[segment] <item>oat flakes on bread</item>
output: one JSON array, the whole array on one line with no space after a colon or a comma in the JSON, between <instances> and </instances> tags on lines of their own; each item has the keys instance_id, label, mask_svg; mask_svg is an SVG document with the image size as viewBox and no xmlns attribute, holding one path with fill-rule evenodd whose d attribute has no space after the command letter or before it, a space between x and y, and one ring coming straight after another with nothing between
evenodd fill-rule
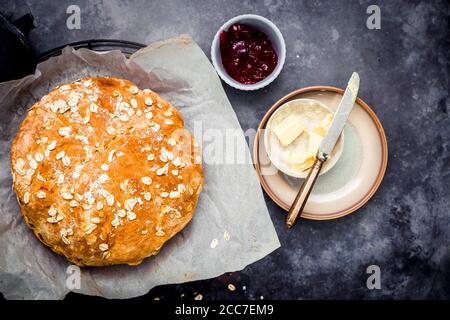
<instances>
[{"instance_id":1,"label":"oat flakes on bread","mask_svg":"<svg viewBox=\"0 0 450 320\"><path fill-rule=\"evenodd\" d=\"M13 185L24 219L40 241L75 264L82 266L104 266L118 264L138 265L147 257L157 254L165 242L183 229L193 216L203 182L200 152L193 138L185 129L181 115L171 104L149 89L141 90L130 81L114 78L105 77L101 78L84 78L56 88L31 107L21 125L11 147L11 162Z\"/></svg>"}]
</instances>

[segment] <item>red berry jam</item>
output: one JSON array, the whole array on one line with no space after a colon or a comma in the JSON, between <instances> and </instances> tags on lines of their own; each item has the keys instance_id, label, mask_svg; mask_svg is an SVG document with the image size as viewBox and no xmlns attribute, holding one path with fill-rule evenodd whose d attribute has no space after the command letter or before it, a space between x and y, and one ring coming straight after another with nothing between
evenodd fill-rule
<instances>
[{"instance_id":1,"label":"red berry jam","mask_svg":"<svg viewBox=\"0 0 450 320\"><path fill-rule=\"evenodd\" d=\"M227 31L222 31L220 38L220 47L223 66L230 76L237 81L243 84L254 84L266 78L276 67L278 60L276 52L266 34L253 28L249 25L236 23L231 26Z\"/></svg>"}]
</instances>

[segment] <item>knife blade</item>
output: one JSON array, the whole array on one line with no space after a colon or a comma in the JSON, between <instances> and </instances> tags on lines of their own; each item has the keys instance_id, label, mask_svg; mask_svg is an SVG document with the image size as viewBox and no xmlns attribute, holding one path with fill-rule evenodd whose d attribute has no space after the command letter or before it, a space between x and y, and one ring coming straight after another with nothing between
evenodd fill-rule
<instances>
[{"instance_id":1,"label":"knife blade","mask_svg":"<svg viewBox=\"0 0 450 320\"><path fill-rule=\"evenodd\" d=\"M323 159L327 159L331 153L345 125L350 114L356 99L358 93L360 80L358 73L354 72L351 77L348 83L347 87L335 113L333 120L319 148L318 157Z\"/></svg>"}]
</instances>

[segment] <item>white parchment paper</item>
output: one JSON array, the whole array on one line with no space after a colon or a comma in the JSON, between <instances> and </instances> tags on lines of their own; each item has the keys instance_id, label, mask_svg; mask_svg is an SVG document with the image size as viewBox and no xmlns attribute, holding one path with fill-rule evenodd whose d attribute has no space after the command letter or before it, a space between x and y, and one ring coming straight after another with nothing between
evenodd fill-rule
<instances>
[{"instance_id":1,"label":"white parchment paper","mask_svg":"<svg viewBox=\"0 0 450 320\"><path fill-rule=\"evenodd\" d=\"M236 140L245 144L245 139L235 114L212 66L202 51L190 37L182 36L153 44L137 52L128 61L118 50L100 54L83 48L77 51L67 47L61 55L40 64L35 74L21 79L0 84L0 290L7 299L61 299L69 292L74 284L69 263L39 242L24 223L14 194L11 190L12 178L10 174L9 155L11 142L28 108L57 85L85 76L115 76L131 80L142 88L150 88L162 95L182 112L187 127L191 129L200 122L203 130L213 129L223 133L231 129L240 130ZM118 266L99 268L81 268L80 288L71 291L111 298L127 298L143 295L156 285L179 283L215 277L227 272L237 271L262 258L280 246L277 236L267 210L252 164L206 164L204 165L205 183L194 218L185 229L166 244L158 255L147 259L138 267ZM218 240L217 247L211 248L213 238ZM245 157L250 158L249 149L245 147ZM229 241L223 236L226 231L229 235Z\"/></svg>"}]
</instances>

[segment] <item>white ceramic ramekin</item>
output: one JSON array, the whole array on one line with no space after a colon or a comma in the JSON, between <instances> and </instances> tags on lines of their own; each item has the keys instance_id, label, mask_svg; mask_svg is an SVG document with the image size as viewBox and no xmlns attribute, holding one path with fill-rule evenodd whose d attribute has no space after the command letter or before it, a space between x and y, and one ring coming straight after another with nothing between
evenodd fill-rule
<instances>
[{"instance_id":1,"label":"white ceramic ramekin","mask_svg":"<svg viewBox=\"0 0 450 320\"><path fill-rule=\"evenodd\" d=\"M280 159L276 156L277 152L273 152L274 148L279 149L283 147L276 142L278 138L272 137L272 121L282 113L288 114L293 113L295 109L302 108L304 106L318 108L322 108L333 114L334 112L326 105L318 100L310 99L296 99L285 103L278 108L270 117L264 131L264 143L270 160L274 166L287 175L298 178L306 178L310 170L300 171L295 170L288 164ZM341 135L332 152L329 159L325 162L319 175L325 174L327 172L336 164L343 152L344 144L344 131L342 131Z\"/></svg>"},{"instance_id":2,"label":"white ceramic ramekin","mask_svg":"<svg viewBox=\"0 0 450 320\"><path fill-rule=\"evenodd\" d=\"M221 79L234 88L242 90L256 90L265 87L277 78L283 67L286 55L286 48L284 39L280 31L274 23L264 17L252 14L245 14L234 17L223 24L217 32L213 40L211 48L211 57L213 65ZM249 25L266 34L277 54L278 60L276 67L270 75L264 79L254 84L242 84L232 78L227 72L223 66L221 57L220 46L220 35L222 31L227 31L229 27L236 23L240 23Z\"/></svg>"}]
</instances>

